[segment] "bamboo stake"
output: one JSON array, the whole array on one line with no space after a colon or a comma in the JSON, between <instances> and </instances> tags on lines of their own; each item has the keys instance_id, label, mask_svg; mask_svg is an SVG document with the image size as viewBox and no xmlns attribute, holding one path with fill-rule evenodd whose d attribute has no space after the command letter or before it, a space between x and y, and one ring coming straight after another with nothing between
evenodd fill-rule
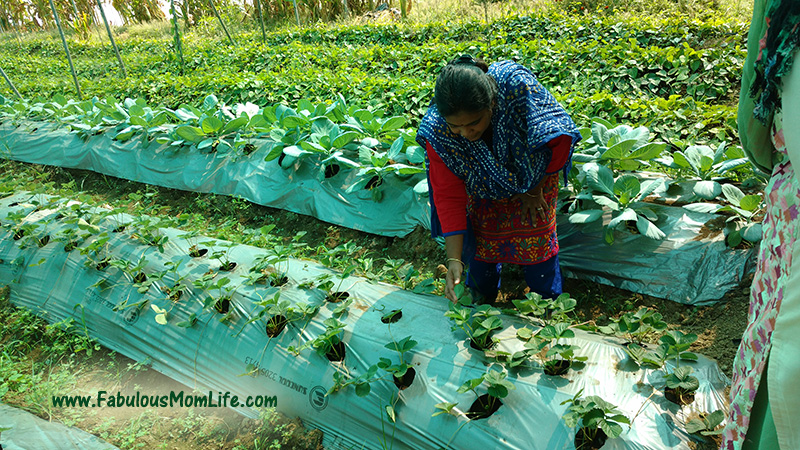
<instances>
[{"instance_id":1,"label":"bamboo stake","mask_svg":"<svg viewBox=\"0 0 800 450\"><path fill-rule=\"evenodd\" d=\"M59 17L54 4L53 0L49 0L50 5L55 19L56 23L66 54L72 75L76 89L77 95L80 101L82 99L82 95L73 63L66 40L62 28Z\"/></svg>"},{"instance_id":2,"label":"bamboo stake","mask_svg":"<svg viewBox=\"0 0 800 450\"><path fill-rule=\"evenodd\" d=\"M75 2L74 0L70 0L70 1L72 5L75 16L75 20L79 20L81 17Z\"/></svg>"},{"instance_id":3,"label":"bamboo stake","mask_svg":"<svg viewBox=\"0 0 800 450\"><path fill-rule=\"evenodd\" d=\"M21 101L23 100L23 99L21 95L13 84L12 82L1 67L0 68L0 73L6 81L12 90Z\"/></svg>"},{"instance_id":4,"label":"bamboo stake","mask_svg":"<svg viewBox=\"0 0 800 450\"><path fill-rule=\"evenodd\" d=\"M260 3L260 0L255 0L258 16L259 14L259 20L262 33L262 39L264 43L266 43L265 26L264 27L263 15Z\"/></svg>"},{"instance_id":5,"label":"bamboo stake","mask_svg":"<svg viewBox=\"0 0 800 450\"><path fill-rule=\"evenodd\" d=\"M213 12L219 21L227 37L231 43L231 45L235 45L235 43L229 33L215 6L213 0L209 0L209 4L210 4Z\"/></svg>"},{"instance_id":6,"label":"bamboo stake","mask_svg":"<svg viewBox=\"0 0 800 450\"><path fill-rule=\"evenodd\" d=\"M299 12L298 11L297 0L293 0L295 14L298 27L300 26Z\"/></svg>"},{"instance_id":7,"label":"bamboo stake","mask_svg":"<svg viewBox=\"0 0 800 450\"><path fill-rule=\"evenodd\" d=\"M170 0L173 26L176 51L179 57L181 66L181 71L183 74L184 66L184 62L180 34L174 2L174 0Z\"/></svg>"},{"instance_id":8,"label":"bamboo stake","mask_svg":"<svg viewBox=\"0 0 800 450\"><path fill-rule=\"evenodd\" d=\"M123 62L121 58L120 53L113 37L113 35L108 22L101 3L101 0L96 0L101 15L107 32L111 43L114 50L122 73L122 77L125 78L127 77L126 70Z\"/></svg>"}]
</instances>

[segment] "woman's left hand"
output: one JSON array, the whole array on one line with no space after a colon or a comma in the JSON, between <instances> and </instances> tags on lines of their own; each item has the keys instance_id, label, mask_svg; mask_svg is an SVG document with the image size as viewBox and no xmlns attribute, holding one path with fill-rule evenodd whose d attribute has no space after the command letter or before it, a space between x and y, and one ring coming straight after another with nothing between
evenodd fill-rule
<instances>
[{"instance_id":1,"label":"woman's left hand","mask_svg":"<svg viewBox=\"0 0 800 450\"><path fill-rule=\"evenodd\" d=\"M513 195L512 199L517 199L521 200L523 217L529 217L532 221L535 216L541 221L545 221L547 218L547 209L549 206L540 187L536 187L525 193Z\"/></svg>"}]
</instances>

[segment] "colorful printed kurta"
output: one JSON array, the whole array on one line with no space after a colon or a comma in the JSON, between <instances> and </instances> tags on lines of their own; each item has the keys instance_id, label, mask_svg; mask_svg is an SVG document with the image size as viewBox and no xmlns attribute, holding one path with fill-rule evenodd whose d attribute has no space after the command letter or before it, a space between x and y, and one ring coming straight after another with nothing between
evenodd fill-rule
<instances>
[{"instance_id":1,"label":"colorful printed kurta","mask_svg":"<svg viewBox=\"0 0 800 450\"><path fill-rule=\"evenodd\" d=\"M772 346L772 337L778 315L783 307L799 308L800 304L784 305L784 299L787 294L793 294L793 302L798 304L798 293L787 293L786 286L793 278L800 277L800 273L791 273L793 249L799 244L796 240L800 233L800 185L787 155L780 121L775 120L772 141L777 151L784 155L783 161L774 167L770 181L765 191L766 215L762 224L764 232L759 251L757 269L751 288L751 300L748 318L748 324L734 362L729 422L723 434L722 450L741 450L748 430L752 408ZM775 355L771 358L799 357L800 355ZM775 376L792 376L778 373Z\"/></svg>"}]
</instances>

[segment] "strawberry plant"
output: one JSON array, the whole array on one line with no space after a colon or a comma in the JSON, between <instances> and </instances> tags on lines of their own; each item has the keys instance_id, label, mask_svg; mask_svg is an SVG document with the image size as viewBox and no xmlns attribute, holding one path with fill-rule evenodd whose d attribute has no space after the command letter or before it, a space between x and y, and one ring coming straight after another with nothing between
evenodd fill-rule
<instances>
[{"instance_id":1,"label":"strawberry plant","mask_svg":"<svg viewBox=\"0 0 800 450\"><path fill-rule=\"evenodd\" d=\"M615 439L623 433L623 424L630 425L630 420L616 408L617 407L598 396L592 396L582 397L583 389L572 398L561 403L569 405L562 417L568 427L579 427L574 440L576 450L601 449L608 438Z\"/></svg>"},{"instance_id":2,"label":"strawberry plant","mask_svg":"<svg viewBox=\"0 0 800 450\"><path fill-rule=\"evenodd\" d=\"M725 412L722 410L717 410L710 413L702 413L688 421L685 426L686 432L695 436L699 435L703 441L708 441L707 437L721 434L724 428L720 428L720 427L725 419Z\"/></svg>"},{"instance_id":3,"label":"strawberry plant","mask_svg":"<svg viewBox=\"0 0 800 450\"><path fill-rule=\"evenodd\" d=\"M694 369L689 366L676 367L673 371L664 374L665 388L665 397L670 401L679 405L685 405L691 403L694 399L695 392L699 387L699 380L692 375Z\"/></svg>"},{"instance_id":4,"label":"strawberry plant","mask_svg":"<svg viewBox=\"0 0 800 450\"><path fill-rule=\"evenodd\" d=\"M573 312L577 304L576 300L570 297L569 293L563 293L554 299L544 298L539 294L535 292L525 293L525 300L511 300L516 309L509 312L523 314L539 318L547 325L553 323L569 321L570 319L568 315Z\"/></svg>"},{"instance_id":5,"label":"strawberry plant","mask_svg":"<svg viewBox=\"0 0 800 450\"><path fill-rule=\"evenodd\" d=\"M398 358L399 362L395 362L387 358L381 358L377 366L392 375L395 385L401 390L405 389L411 385L415 377L415 370L410 363L406 363L405 354L413 349L417 345L417 341L411 339L410 335L398 341L393 341L383 347L398 353Z\"/></svg>"},{"instance_id":6,"label":"strawberry plant","mask_svg":"<svg viewBox=\"0 0 800 450\"><path fill-rule=\"evenodd\" d=\"M598 331L607 334L624 337L631 343L642 344L644 338L647 334L656 332L660 333L667 329L667 323L663 321L662 315L651 308L643 307L635 312L630 311L625 313L616 319L612 319L610 325L598 327Z\"/></svg>"},{"instance_id":7,"label":"strawberry plant","mask_svg":"<svg viewBox=\"0 0 800 450\"><path fill-rule=\"evenodd\" d=\"M288 351L294 354L298 354L308 348L313 347L318 355L322 356L333 362L343 361L345 356L345 346L342 340L342 334L346 325L334 318L329 318L322 322L326 327L324 332L312 340L311 340L298 347L289 346Z\"/></svg>"},{"instance_id":8,"label":"strawberry plant","mask_svg":"<svg viewBox=\"0 0 800 450\"><path fill-rule=\"evenodd\" d=\"M509 391L515 389L514 384L507 380L507 374L503 372L490 369L489 371L478 378L468 380L459 387L457 392L461 394L468 392L475 394L476 398L466 415L470 419L475 420L487 418L495 412L503 405L502 399L508 396ZM483 385L486 386L486 394L478 394L477 389Z\"/></svg>"},{"instance_id":9,"label":"strawberry plant","mask_svg":"<svg viewBox=\"0 0 800 450\"><path fill-rule=\"evenodd\" d=\"M452 330L461 329L466 335L472 347L479 350L487 350L495 344L492 337L494 331L502 328L502 320L498 317L501 313L499 310L488 305L481 305L473 308L463 307L457 303L451 303L449 310L444 315L453 321Z\"/></svg>"},{"instance_id":10,"label":"strawberry plant","mask_svg":"<svg viewBox=\"0 0 800 450\"><path fill-rule=\"evenodd\" d=\"M548 325L540 329L537 333L533 335L530 341L525 344L525 348L531 350L542 359L544 372L549 375L564 375L574 363L578 361L586 361L588 358L584 356L576 356L575 352L581 348L578 346L558 342L563 339L573 338L575 334L569 327L570 323L557 323L552 325Z\"/></svg>"}]
</instances>

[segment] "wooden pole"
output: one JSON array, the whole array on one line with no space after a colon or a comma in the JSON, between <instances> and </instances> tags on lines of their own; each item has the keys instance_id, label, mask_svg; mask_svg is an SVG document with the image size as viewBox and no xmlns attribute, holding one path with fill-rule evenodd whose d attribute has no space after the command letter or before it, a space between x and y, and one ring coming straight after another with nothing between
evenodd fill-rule
<instances>
[{"instance_id":1,"label":"wooden pole","mask_svg":"<svg viewBox=\"0 0 800 450\"><path fill-rule=\"evenodd\" d=\"M64 47L70 68L76 89L77 95L79 100L82 100L82 95L73 63L65 37L61 26L59 17L54 4L53 0L49 0L50 5L56 22L57 27L61 37L62 43Z\"/></svg>"},{"instance_id":2,"label":"wooden pole","mask_svg":"<svg viewBox=\"0 0 800 450\"><path fill-rule=\"evenodd\" d=\"M126 70L119 51L114 39L114 38L105 14L100 0L96 0L102 18L111 43L116 55L121 71L123 79L127 77Z\"/></svg>"},{"instance_id":3,"label":"wooden pole","mask_svg":"<svg viewBox=\"0 0 800 450\"><path fill-rule=\"evenodd\" d=\"M1 67L0 68L0 72L5 79L8 84L17 97L21 100L23 100L22 96L20 94L9 78Z\"/></svg>"},{"instance_id":4,"label":"wooden pole","mask_svg":"<svg viewBox=\"0 0 800 450\"><path fill-rule=\"evenodd\" d=\"M221 25L225 33L231 44L231 45L235 45L235 43L232 38L228 31L215 6L213 0L209 0L209 4L210 4L213 12L217 18Z\"/></svg>"}]
</instances>

